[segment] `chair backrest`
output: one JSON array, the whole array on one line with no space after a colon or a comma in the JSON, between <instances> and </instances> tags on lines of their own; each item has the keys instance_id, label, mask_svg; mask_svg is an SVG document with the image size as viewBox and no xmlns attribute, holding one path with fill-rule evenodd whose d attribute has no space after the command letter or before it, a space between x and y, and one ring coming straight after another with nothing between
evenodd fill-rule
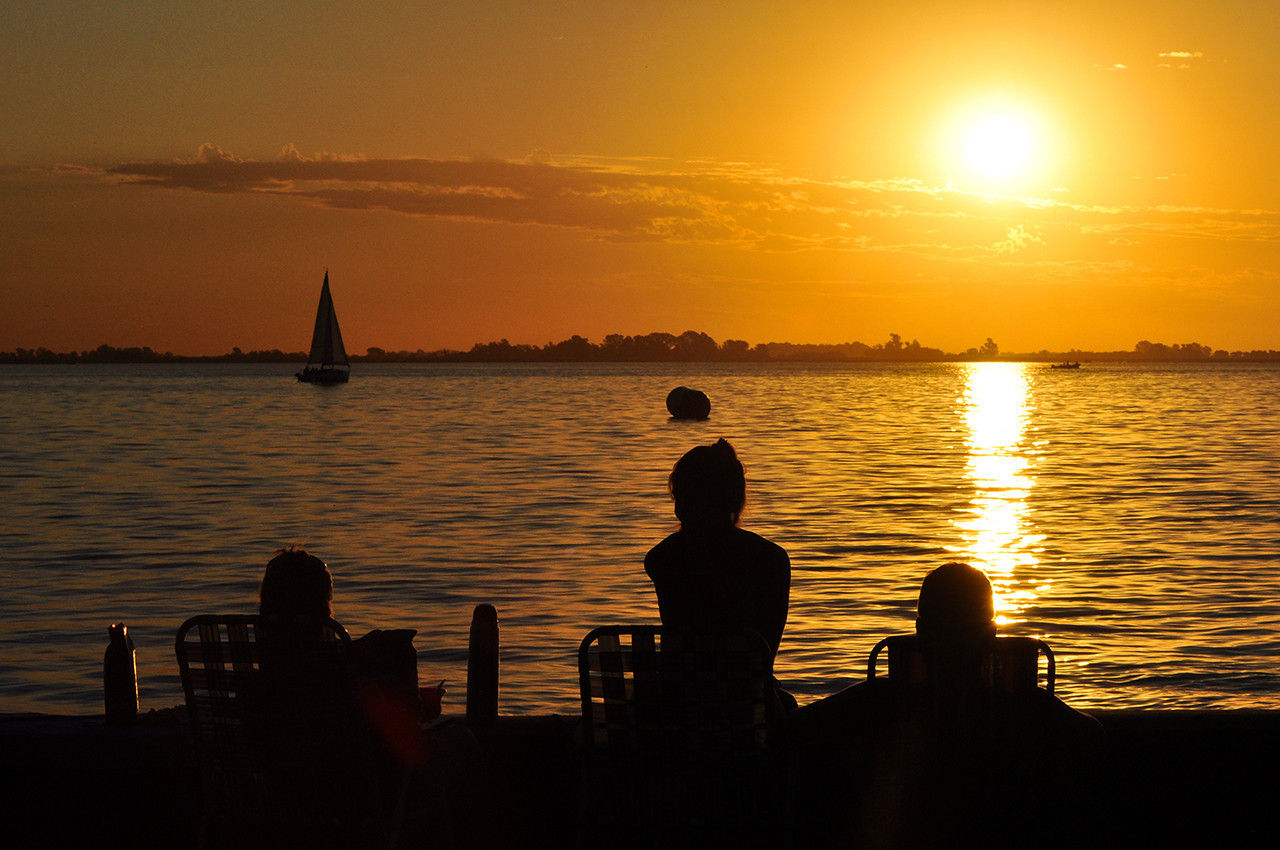
<instances>
[{"instance_id":1,"label":"chair backrest","mask_svg":"<svg viewBox=\"0 0 1280 850\"><path fill-rule=\"evenodd\" d=\"M884 638L873 649L868 658L867 679L877 678L877 660L882 650L887 650L890 684L920 685L946 677L954 678L957 673L965 677L969 685L988 688L1003 694L1017 694L1039 687L1040 657L1044 657L1046 666L1044 690L1053 694L1056 675L1056 664L1052 650L1044 641L1027 637L999 636L958 645L932 642L917 635L902 635Z\"/></svg>"},{"instance_id":2,"label":"chair backrest","mask_svg":"<svg viewBox=\"0 0 1280 850\"><path fill-rule=\"evenodd\" d=\"M187 620L177 631L175 650L204 783L205 817L202 832L233 829L249 839L269 840L272 835L333 837L332 824L341 823L343 832L367 836L379 812L376 782L368 758L368 736L358 707L351 663L351 639L342 625L330 619L303 622L274 620L253 615L202 615Z\"/></svg>"},{"instance_id":3,"label":"chair backrest","mask_svg":"<svg viewBox=\"0 0 1280 850\"><path fill-rule=\"evenodd\" d=\"M882 736L891 741L900 734L905 748L895 754L917 760L921 776L930 776L938 788L971 781L985 788L1013 782L1035 767L1036 754L1055 677L1052 650L1041 640L1019 637L992 637L960 642L931 641L915 634L883 639L868 656L868 683L880 696ZM888 674L885 680L877 678L877 656L887 648ZM1039 688L1039 657L1046 657L1045 689Z\"/></svg>"},{"instance_id":4,"label":"chair backrest","mask_svg":"<svg viewBox=\"0 0 1280 850\"><path fill-rule=\"evenodd\" d=\"M583 783L583 842L586 846L665 847L695 839L731 845L736 831L749 830L753 841L780 824L784 805L783 771L776 751L769 750L768 705L772 695L771 650L756 632L697 632L665 630L657 626L607 626L591 631L578 650L585 752Z\"/></svg>"},{"instance_id":5,"label":"chair backrest","mask_svg":"<svg viewBox=\"0 0 1280 850\"><path fill-rule=\"evenodd\" d=\"M914 635L889 637L877 644L868 658L868 691L872 696L872 750L866 766L868 803L861 813L864 842L879 846L998 846L1009 835L1023 841L1038 810L1033 796L1046 768L1046 740L1056 733L1054 687L1056 670L1052 650L1041 640L1023 637L992 637L956 643L933 641ZM878 676L877 661L882 652L888 656L888 676Z\"/></svg>"},{"instance_id":6,"label":"chair backrest","mask_svg":"<svg viewBox=\"0 0 1280 850\"><path fill-rule=\"evenodd\" d=\"M770 693L769 645L755 632L711 632L665 631L658 626L610 626L593 629L582 642L579 652L579 674L586 745L631 750L651 749L726 751L757 749L767 744L767 710Z\"/></svg>"}]
</instances>

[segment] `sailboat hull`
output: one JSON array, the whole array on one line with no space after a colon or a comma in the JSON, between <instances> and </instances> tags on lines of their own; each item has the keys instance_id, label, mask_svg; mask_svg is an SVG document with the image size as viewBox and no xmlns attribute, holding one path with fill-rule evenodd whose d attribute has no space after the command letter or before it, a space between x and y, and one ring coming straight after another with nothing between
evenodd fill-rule
<instances>
[{"instance_id":1,"label":"sailboat hull","mask_svg":"<svg viewBox=\"0 0 1280 850\"><path fill-rule=\"evenodd\" d=\"M349 371L344 369L324 367L316 368L309 367L295 374L299 382L327 384L346 383L349 379Z\"/></svg>"}]
</instances>

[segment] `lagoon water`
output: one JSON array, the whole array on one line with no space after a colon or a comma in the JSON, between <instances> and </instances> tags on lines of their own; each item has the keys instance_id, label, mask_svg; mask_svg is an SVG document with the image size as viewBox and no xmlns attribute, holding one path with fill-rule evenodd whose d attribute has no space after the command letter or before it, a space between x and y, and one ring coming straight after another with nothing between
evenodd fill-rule
<instances>
[{"instance_id":1,"label":"lagoon water","mask_svg":"<svg viewBox=\"0 0 1280 850\"><path fill-rule=\"evenodd\" d=\"M350 384L329 388L296 383L289 364L5 366L0 374L0 712L100 713L101 661L109 622L126 621L137 644L143 710L182 702L172 646L175 629L189 614L254 611L258 578L274 548L305 542L335 573L335 613L355 636L373 628L416 628L422 684L447 679L446 711L463 709L469 619L475 603L493 602L501 620L501 712L575 712L577 643L594 624L657 620L657 607L641 564L646 550L675 527L664 479L683 450L724 435L737 446L749 475L745 526L787 547L793 563L791 609L776 672L802 704L859 679L876 640L912 629L917 587L926 570L949 559L968 560L987 569L997 587L1003 633L1041 636L1056 650L1059 694L1078 707L1280 707L1280 366L1273 364L1087 364L1077 371L1032 364L819 365L515 365L357 364ZM708 422L670 421L664 396L680 383L706 391L714 406Z\"/></svg>"}]
</instances>

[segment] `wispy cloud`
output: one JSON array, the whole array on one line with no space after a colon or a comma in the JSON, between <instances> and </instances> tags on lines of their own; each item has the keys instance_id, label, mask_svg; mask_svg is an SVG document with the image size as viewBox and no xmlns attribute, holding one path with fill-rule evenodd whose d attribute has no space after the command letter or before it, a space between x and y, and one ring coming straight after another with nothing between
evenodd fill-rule
<instances>
[{"instance_id":1,"label":"wispy cloud","mask_svg":"<svg viewBox=\"0 0 1280 850\"><path fill-rule=\"evenodd\" d=\"M1015 253L1033 244L1043 244L1044 240L1037 234L1030 233L1021 225L1008 227L1007 239L997 242L995 248L1000 253Z\"/></svg>"},{"instance_id":2,"label":"wispy cloud","mask_svg":"<svg viewBox=\"0 0 1280 850\"><path fill-rule=\"evenodd\" d=\"M1159 52L1157 56L1159 61L1155 63L1155 68L1187 70L1193 67L1194 62L1205 59L1205 54L1201 51L1189 51L1175 50ZM1111 72L1123 72L1132 70L1133 64L1117 62L1109 65L1094 64L1095 69ZM1148 61L1138 62L1139 69L1149 67Z\"/></svg>"},{"instance_id":3,"label":"wispy cloud","mask_svg":"<svg viewBox=\"0 0 1280 850\"><path fill-rule=\"evenodd\" d=\"M746 164L561 157L540 150L522 161L382 159L332 153L305 155L289 144L274 161L244 160L214 144L205 144L191 160L122 163L107 172L117 182L211 193L266 193L338 210L387 210L406 215L512 225L570 228L601 240L716 244L770 252L813 250L899 252L960 260L1009 261L1049 250L1070 240L1102 234L1111 246L1139 243L1144 235L1258 241L1280 238L1280 215L1274 212L1174 207L1097 207L1038 197L1005 197L970 193L910 180L824 180Z\"/></svg>"},{"instance_id":4,"label":"wispy cloud","mask_svg":"<svg viewBox=\"0 0 1280 850\"><path fill-rule=\"evenodd\" d=\"M1193 66L1192 60L1201 60L1205 55L1200 51L1187 51L1180 50L1161 52L1157 55L1163 60L1176 60L1174 61L1161 61L1157 67L1180 70L1190 70Z\"/></svg>"}]
</instances>

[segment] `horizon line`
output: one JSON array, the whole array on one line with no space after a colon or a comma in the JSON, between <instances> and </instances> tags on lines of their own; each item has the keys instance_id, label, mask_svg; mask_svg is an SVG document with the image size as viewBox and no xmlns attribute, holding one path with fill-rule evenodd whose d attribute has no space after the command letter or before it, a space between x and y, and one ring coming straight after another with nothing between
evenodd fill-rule
<instances>
[{"instance_id":1,"label":"horizon line","mask_svg":"<svg viewBox=\"0 0 1280 850\"><path fill-rule=\"evenodd\" d=\"M1217 349L1194 342L1170 345L1141 340L1128 350L1095 351L1074 348L1064 351L1002 352L990 336L981 346L954 353L926 346L913 339L908 343L894 333L887 342L870 345L860 342L830 343L773 342L751 345L745 341L729 339L720 344L705 333L688 331L678 336L661 332L635 336L608 334L600 345L579 335L543 346L501 340L474 344L470 349L390 350L370 345L364 354L348 355L350 362L866 362L953 362L977 361L1032 362L1096 360L1143 362L1178 361L1280 361L1280 351L1272 349L1235 350ZM149 346L117 347L104 343L91 350L58 352L43 346L0 352L0 363L207 362L307 362L308 352L277 349L242 351L237 345L228 353L213 355L186 355L155 351Z\"/></svg>"}]
</instances>

